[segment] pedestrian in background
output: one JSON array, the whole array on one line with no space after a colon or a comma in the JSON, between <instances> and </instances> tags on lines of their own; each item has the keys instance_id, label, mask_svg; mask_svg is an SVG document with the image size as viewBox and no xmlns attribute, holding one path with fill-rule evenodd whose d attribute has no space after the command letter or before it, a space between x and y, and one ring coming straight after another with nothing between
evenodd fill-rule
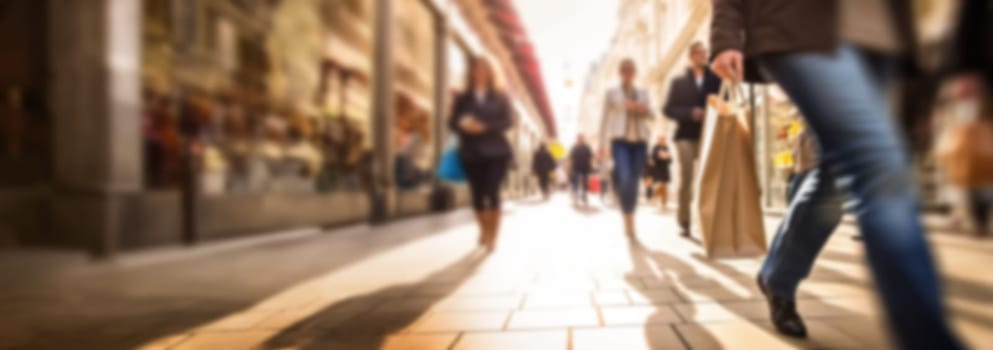
<instances>
[{"instance_id":1,"label":"pedestrian in background","mask_svg":"<svg viewBox=\"0 0 993 350\"><path fill-rule=\"evenodd\" d=\"M489 62L484 57L476 57L471 60L471 64L464 92L456 98L449 121L449 126L459 137L459 151L469 184L473 206L480 229L479 244L491 252L495 249L501 218L501 185L507 173L512 154L510 143L506 138L506 132L513 124L512 108L508 96L498 89L495 83L493 70Z\"/></svg>"},{"instance_id":2,"label":"pedestrian in background","mask_svg":"<svg viewBox=\"0 0 993 350\"><path fill-rule=\"evenodd\" d=\"M988 130L993 122L993 14L990 10L993 0L965 0L960 8L952 53L950 71L956 74L955 84L960 98L974 98L981 100L980 119L974 126ZM976 184L969 189L969 199L977 237L985 237L990 235L990 211L993 207L993 184L978 181L984 184ZM985 158L978 155L991 153L989 149L977 149L973 159Z\"/></svg>"},{"instance_id":3,"label":"pedestrian in background","mask_svg":"<svg viewBox=\"0 0 993 350\"><path fill-rule=\"evenodd\" d=\"M805 178L816 168L817 162L817 156L816 141L809 131L807 127L803 127L794 137L793 142L793 153L794 163L788 185L787 190L787 204L793 201Z\"/></svg>"},{"instance_id":4,"label":"pedestrian in background","mask_svg":"<svg viewBox=\"0 0 993 350\"><path fill-rule=\"evenodd\" d=\"M597 171L600 183L600 194L601 200L605 205L607 202L608 194L613 187L612 185L614 176L613 175L613 166L610 157L606 156L599 156L597 159Z\"/></svg>"},{"instance_id":5,"label":"pedestrian in background","mask_svg":"<svg viewBox=\"0 0 993 350\"><path fill-rule=\"evenodd\" d=\"M643 171L642 176L642 180L644 184L644 192L645 202L650 204L652 202L654 194L654 183L655 185L653 174L647 159L646 160L646 166Z\"/></svg>"},{"instance_id":6,"label":"pedestrian in background","mask_svg":"<svg viewBox=\"0 0 993 350\"><path fill-rule=\"evenodd\" d=\"M945 179L965 192L976 238L983 238L989 235L990 225L990 211L993 207L993 105L985 86L980 79L961 78L952 83L951 96L953 100L946 123L944 134L936 147L936 155L938 162L943 169Z\"/></svg>"},{"instance_id":7,"label":"pedestrian in background","mask_svg":"<svg viewBox=\"0 0 993 350\"><path fill-rule=\"evenodd\" d=\"M708 50L702 42L696 42L691 46L689 54L691 66L685 75L676 79L672 82L669 94L663 109L666 116L676 122L677 126L674 138L678 159L680 179L679 178L677 221L682 230L682 235L689 236L690 232L691 213L697 161L699 157L703 123L708 95L717 93L720 88L720 80L708 67Z\"/></svg>"},{"instance_id":8,"label":"pedestrian in background","mask_svg":"<svg viewBox=\"0 0 993 350\"><path fill-rule=\"evenodd\" d=\"M668 185L670 181L670 167L672 160L672 155L669 148L666 136L660 135L657 139L657 141L651 152L649 163L649 167L653 183L654 196L659 199L660 208L665 211L668 205Z\"/></svg>"},{"instance_id":9,"label":"pedestrian in background","mask_svg":"<svg viewBox=\"0 0 993 350\"><path fill-rule=\"evenodd\" d=\"M778 230L757 282L768 298L773 323L781 334L806 338L807 330L795 307L798 284L811 273L812 264L841 220L843 195L850 196L865 240L868 260L898 347L910 349L956 349L963 348L947 323L938 278L921 222L918 197L913 189L909 158L894 124L887 97L898 57L914 58L915 34L910 2L877 0L796 1L792 0L715 0L711 36L715 56L713 71L728 81L758 80L760 71L770 74L797 106L820 145L820 165L806 177Z\"/></svg>"},{"instance_id":10,"label":"pedestrian in background","mask_svg":"<svg viewBox=\"0 0 993 350\"><path fill-rule=\"evenodd\" d=\"M573 190L577 195L578 200L583 204L588 204L588 196L590 175L593 169L593 152L587 143L584 135L579 135L574 146L571 150L569 156L571 174L573 181Z\"/></svg>"},{"instance_id":11,"label":"pedestrian in background","mask_svg":"<svg viewBox=\"0 0 993 350\"><path fill-rule=\"evenodd\" d=\"M536 150L532 158L532 171L538 182L544 200L549 200L551 189L552 172L557 168L556 163L552 155L545 144L540 144Z\"/></svg>"},{"instance_id":12,"label":"pedestrian in background","mask_svg":"<svg viewBox=\"0 0 993 350\"><path fill-rule=\"evenodd\" d=\"M621 85L606 92L600 131L600 145L609 145L609 153L613 161L616 192L620 200L624 223L625 233L631 243L637 243L634 217L639 195L639 180L644 169L647 156L647 143L651 134L651 126L656 117L651 108L650 98L647 91L635 86L636 66L633 60L625 59L621 62L619 74L621 79Z\"/></svg>"}]
</instances>

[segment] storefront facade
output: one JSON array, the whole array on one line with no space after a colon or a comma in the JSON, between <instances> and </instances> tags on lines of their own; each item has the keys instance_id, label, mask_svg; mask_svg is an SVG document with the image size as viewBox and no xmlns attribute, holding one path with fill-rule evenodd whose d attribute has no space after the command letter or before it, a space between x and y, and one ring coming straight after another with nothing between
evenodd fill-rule
<instances>
[{"instance_id":1,"label":"storefront facade","mask_svg":"<svg viewBox=\"0 0 993 350\"><path fill-rule=\"evenodd\" d=\"M4 166L23 159L35 159L37 166L24 166L24 181L4 177L0 190L9 194L0 203L0 236L16 245L42 244L83 248L103 257L120 250L181 242L190 243L305 226L333 226L430 212L428 197L437 184L431 175L447 134L444 125L451 92L460 88L469 56L492 54L468 25L453 26L448 23L465 21L460 5L448 1L408 0L276 1L248 0L102 0L84 5L73 2L16 0L2 9L18 13L19 17L5 17L0 28L12 43L44 43L38 47L21 47L0 57L25 76L3 75L7 98L5 106L31 118L3 118L3 133L19 136L4 146ZM465 189L457 189L459 202L466 203ZM37 33L43 40L32 40L24 33ZM23 145L52 144L51 149ZM20 23L10 18L36 18Z\"/></svg>"}]
</instances>

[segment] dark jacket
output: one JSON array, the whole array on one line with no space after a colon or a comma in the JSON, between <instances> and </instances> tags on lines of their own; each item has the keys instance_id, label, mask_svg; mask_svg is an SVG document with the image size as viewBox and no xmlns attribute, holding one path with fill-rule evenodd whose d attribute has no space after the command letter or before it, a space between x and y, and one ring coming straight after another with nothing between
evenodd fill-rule
<instances>
[{"instance_id":1,"label":"dark jacket","mask_svg":"<svg viewBox=\"0 0 993 350\"><path fill-rule=\"evenodd\" d=\"M672 161L672 156L670 151L670 158L666 159L659 157L660 153L665 152L669 152L669 149L667 145L660 145L658 144L653 147L651 154L649 156L649 161L648 163L652 178L658 182L668 182L671 180L670 169L670 165Z\"/></svg>"},{"instance_id":2,"label":"dark jacket","mask_svg":"<svg viewBox=\"0 0 993 350\"><path fill-rule=\"evenodd\" d=\"M951 66L949 70L953 72L973 71L985 73L988 85L993 77L993 3L989 0L965 0L960 9L958 24L953 44L954 48L950 62Z\"/></svg>"},{"instance_id":3,"label":"dark jacket","mask_svg":"<svg viewBox=\"0 0 993 350\"><path fill-rule=\"evenodd\" d=\"M713 0L714 5L711 32L711 43L712 51L715 56L727 50L739 50L746 55L746 79L750 81L761 81L762 77L753 61L754 57L762 54L796 52L829 52L835 49L840 42L838 26L839 9L837 0ZM916 37L910 1L904 0L888 0L899 40L902 47L915 54L917 53Z\"/></svg>"},{"instance_id":4,"label":"dark jacket","mask_svg":"<svg viewBox=\"0 0 993 350\"><path fill-rule=\"evenodd\" d=\"M702 132L702 122L693 120L692 114L693 108L706 108L707 95L718 93L721 82L719 78L708 69L705 71L702 88L698 86L691 68L687 74L672 81L667 100L663 109L664 114L669 118L676 121L677 125L675 140L699 140Z\"/></svg>"},{"instance_id":5,"label":"dark jacket","mask_svg":"<svg viewBox=\"0 0 993 350\"><path fill-rule=\"evenodd\" d=\"M556 163L550 152L543 146L534 152L532 163L532 172L537 175L546 176L556 168Z\"/></svg>"},{"instance_id":6,"label":"dark jacket","mask_svg":"<svg viewBox=\"0 0 993 350\"><path fill-rule=\"evenodd\" d=\"M588 173L592 171L592 167L593 153L590 147L586 144L576 144L570 152L570 160L573 172Z\"/></svg>"},{"instance_id":7,"label":"dark jacket","mask_svg":"<svg viewBox=\"0 0 993 350\"><path fill-rule=\"evenodd\" d=\"M459 148L461 156L468 161L483 158L490 158L511 157L512 149L506 137L506 132L513 124L512 108L506 95L500 92L490 91L482 102L478 101L474 93L470 91L458 96L454 102L452 112L449 118L449 128L459 136ZM473 135L463 132L460 126L461 119L470 115L475 116L486 126L485 132L478 135Z\"/></svg>"}]
</instances>

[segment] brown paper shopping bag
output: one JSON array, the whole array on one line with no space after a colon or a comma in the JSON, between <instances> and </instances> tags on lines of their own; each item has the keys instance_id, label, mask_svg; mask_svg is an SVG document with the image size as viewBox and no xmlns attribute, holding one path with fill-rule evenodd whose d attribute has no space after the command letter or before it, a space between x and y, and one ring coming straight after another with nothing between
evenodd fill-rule
<instances>
[{"instance_id":1,"label":"brown paper shopping bag","mask_svg":"<svg viewBox=\"0 0 993 350\"><path fill-rule=\"evenodd\" d=\"M737 87L726 82L718 95L709 97L703 135L699 174L694 185L696 194L693 205L694 235L701 237L708 257L716 258L757 256L764 253L767 248L753 142L746 118L748 110Z\"/></svg>"}]
</instances>

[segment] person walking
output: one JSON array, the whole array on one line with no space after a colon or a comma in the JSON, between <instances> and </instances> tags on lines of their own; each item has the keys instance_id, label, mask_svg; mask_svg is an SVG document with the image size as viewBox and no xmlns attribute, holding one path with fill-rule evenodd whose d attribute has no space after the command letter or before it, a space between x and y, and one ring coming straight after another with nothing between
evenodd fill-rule
<instances>
[{"instance_id":1,"label":"person walking","mask_svg":"<svg viewBox=\"0 0 993 350\"><path fill-rule=\"evenodd\" d=\"M459 136L459 151L469 184L473 206L480 229L479 244L491 252L495 249L501 218L501 185L506 176L513 151L504 133L513 125L512 108L508 96L498 89L495 83L493 70L489 62L484 57L476 57L471 60L471 64L464 91L455 99L448 126Z\"/></svg>"},{"instance_id":2,"label":"person walking","mask_svg":"<svg viewBox=\"0 0 993 350\"><path fill-rule=\"evenodd\" d=\"M780 85L798 107L819 144L820 165L808 175L783 219L757 279L769 302L772 321L778 331L792 337L807 337L806 328L795 307L798 284L810 274L813 263L840 221L844 196L852 199L859 226L865 241L868 261L898 347L909 349L958 349L963 347L946 320L939 280L924 233L917 196L912 185L910 163L886 102L897 56L914 57L913 18L909 1L851 0L797 2L793 0L715 0L710 41L716 54L711 68L726 81L759 80L758 67Z\"/></svg>"},{"instance_id":3,"label":"person walking","mask_svg":"<svg viewBox=\"0 0 993 350\"><path fill-rule=\"evenodd\" d=\"M670 167L672 160L672 155L669 149L667 138L663 135L659 135L656 144L652 149L649 163L650 171L654 186L653 190L655 197L659 199L660 209L666 212L668 205L668 185L670 181Z\"/></svg>"},{"instance_id":4,"label":"person walking","mask_svg":"<svg viewBox=\"0 0 993 350\"><path fill-rule=\"evenodd\" d=\"M604 155L597 157L597 171L600 183L600 194L601 202L608 205L608 194L613 187L612 185L614 176L613 175L613 165L609 157ZM601 150L600 154L603 154L602 149Z\"/></svg>"},{"instance_id":5,"label":"person walking","mask_svg":"<svg viewBox=\"0 0 993 350\"><path fill-rule=\"evenodd\" d=\"M587 143L584 135L579 135L574 146L571 150L569 156L572 177L574 185L573 191L578 193L577 199L584 205L588 204L588 196L590 175L593 169L593 152Z\"/></svg>"},{"instance_id":6,"label":"person walking","mask_svg":"<svg viewBox=\"0 0 993 350\"><path fill-rule=\"evenodd\" d=\"M613 174L624 222L625 233L631 243L637 243L634 217L639 195L639 180L644 169L647 158L647 142L651 133L650 127L656 116L651 109L650 97L647 91L635 86L636 65L632 59L624 59L620 66L621 85L606 92L600 131L600 145L609 145L609 153L612 157L614 169Z\"/></svg>"},{"instance_id":7,"label":"person walking","mask_svg":"<svg viewBox=\"0 0 993 350\"><path fill-rule=\"evenodd\" d=\"M980 101L981 118L985 119L987 124L993 122L993 89L993 13L989 12L991 0L964 0L960 6L950 62L949 72L955 75L952 81L959 99L976 99ZM971 214L974 221L977 237L988 237L992 234L990 211L993 207L993 184L976 184L967 189Z\"/></svg>"},{"instance_id":8,"label":"person walking","mask_svg":"<svg viewBox=\"0 0 993 350\"><path fill-rule=\"evenodd\" d=\"M541 144L534 153L532 159L532 172L537 179L542 193L543 199L548 200L551 192L551 182L552 172L555 170L556 166L555 160L545 144Z\"/></svg>"},{"instance_id":9,"label":"person walking","mask_svg":"<svg viewBox=\"0 0 993 350\"><path fill-rule=\"evenodd\" d=\"M684 236L690 235L691 208L693 197L693 189L696 172L696 166L700 150L700 142L707 99L709 95L718 93L720 86L720 80L708 67L708 51L704 44L699 41L691 45L689 54L691 66L685 75L676 79L672 82L669 94L663 109L666 116L676 122L677 127L674 138L678 158L679 174L677 221Z\"/></svg>"}]
</instances>

